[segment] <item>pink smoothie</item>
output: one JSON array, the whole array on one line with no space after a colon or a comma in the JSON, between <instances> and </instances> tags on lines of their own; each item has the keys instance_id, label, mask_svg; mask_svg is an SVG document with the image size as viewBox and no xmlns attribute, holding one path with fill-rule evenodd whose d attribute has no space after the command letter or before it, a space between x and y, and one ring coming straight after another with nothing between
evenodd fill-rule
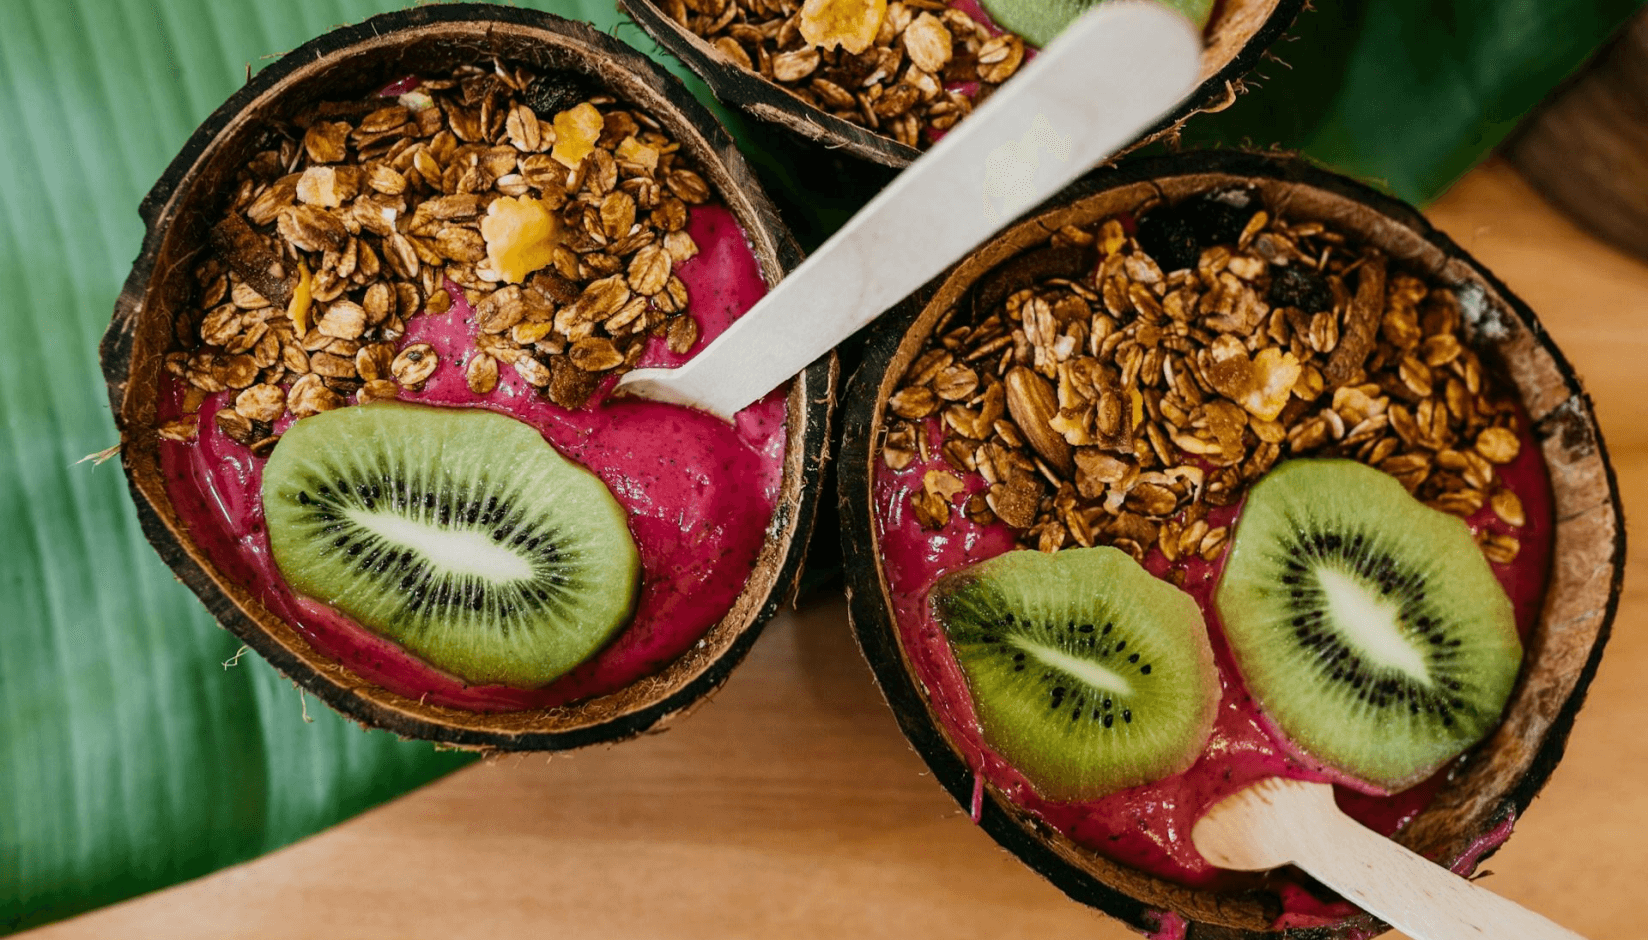
<instances>
[{"instance_id":1,"label":"pink smoothie","mask_svg":"<svg viewBox=\"0 0 1648 940\"><path fill-rule=\"evenodd\" d=\"M193 536L230 577L251 587L263 605L302 632L315 648L390 691L436 704L480 711L544 708L612 692L658 670L685 651L725 614L751 572L779 497L785 441L785 388L740 412L735 427L695 410L645 401L608 399L609 378L584 410L568 411L548 401L504 365L495 392L479 397L467 388L464 367L474 352L474 316L460 289L448 283L454 303L446 314L414 316L402 344L429 342L439 352L440 364L421 392L402 392L401 400L441 406L488 408L533 424L558 451L600 476L626 510L641 557L642 583L632 623L599 655L550 685L536 690L469 685L422 662L329 607L292 593L270 559L259 494L263 461L221 433L211 415L231 403L228 393L213 396L202 408L198 440L161 443L161 461L171 501ZM687 227L702 253L675 268L687 288L701 339L684 357L672 354L658 337L650 340L640 366L672 366L689 359L766 293L758 264L732 214L721 206L694 207ZM179 382L162 404L161 421L179 414L183 389Z\"/></svg>"},{"instance_id":2,"label":"pink smoothie","mask_svg":"<svg viewBox=\"0 0 1648 940\"><path fill-rule=\"evenodd\" d=\"M1304 756L1292 752L1275 737L1236 673L1211 598L1223 564L1194 558L1171 563L1155 549L1146 559L1146 569L1163 578L1177 568L1208 622L1223 691L1213 734L1197 763L1181 774L1086 802L1066 803L1041 799L1022 776L984 743L965 681L941 628L929 614L928 589L942 575L1016 548L1013 532L1001 522L982 527L969 521L961 509L968 496L987 488L982 476L969 474L947 526L938 532L923 530L910 510L910 496L920 490L927 470L952 471L939 456L940 425L929 420L925 428L935 458L895 471L878 462L874 491L880 549L903 649L945 735L978 777L1077 842L1116 860L1189 887L1232 890L1257 886L1259 877L1215 869L1197 853L1190 841L1191 826L1215 802L1266 776L1335 782L1337 802L1350 815L1383 834L1393 833L1424 809L1446 778L1447 768L1402 793L1382 797L1356 791ZM1491 566L1515 606L1519 631L1526 637L1538 615L1549 559L1552 527L1549 482L1538 449L1525 433L1519 458L1500 469L1503 482L1522 499L1528 524L1514 531L1485 508L1467 521L1474 530L1515 532L1523 548L1512 564ZM1298 885L1268 883L1282 898L1288 928L1331 923L1357 912L1349 903L1319 899ZM1240 509L1235 506L1211 510L1206 517L1210 527L1234 524ZM1478 855L1490 845L1472 846Z\"/></svg>"}]
</instances>

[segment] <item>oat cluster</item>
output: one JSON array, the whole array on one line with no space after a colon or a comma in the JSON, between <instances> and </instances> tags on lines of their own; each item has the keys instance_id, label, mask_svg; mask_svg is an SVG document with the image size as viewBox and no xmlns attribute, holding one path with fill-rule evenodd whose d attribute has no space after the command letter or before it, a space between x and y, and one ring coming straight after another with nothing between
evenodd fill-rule
<instances>
[{"instance_id":1,"label":"oat cluster","mask_svg":"<svg viewBox=\"0 0 1648 940\"><path fill-rule=\"evenodd\" d=\"M211 250L196 269L194 301L175 314L176 347L164 364L187 385L183 417L159 430L170 440L193 437L198 409L208 394L234 390L234 403L214 416L228 436L264 454L274 445L273 424L288 413L300 417L421 387L439 363L430 344L401 345L410 317L449 310L448 284L464 291L481 330L465 370L470 389L482 395L495 389L500 367L510 367L564 408L582 407L604 374L633 367L650 333L664 334L671 349L684 354L699 338L676 267L699 251L686 229L689 206L710 201L710 189L655 120L589 90L578 78L493 65L465 67L446 77L402 80L394 95L318 104L275 132L272 143L239 172L225 217L211 229Z\"/></svg>"},{"instance_id":2,"label":"oat cluster","mask_svg":"<svg viewBox=\"0 0 1648 940\"><path fill-rule=\"evenodd\" d=\"M659 0L663 10L684 27L710 42L731 63L758 73L809 105L922 150L933 142L929 132L947 130L1018 70L1025 57L1024 40L1011 34L993 35L982 23L938 0L813 0L804 5L796 0Z\"/></svg>"},{"instance_id":3,"label":"oat cluster","mask_svg":"<svg viewBox=\"0 0 1648 940\"><path fill-rule=\"evenodd\" d=\"M1453 293L1393 267L1379 249L1355 245L1318 222L1294 223L1254 210L1234 242L1206 247L1190 266L1165 272L1115 218L1089 228L1063 227L1045 247L1020 256L974 288L967 302L947 313L890 398L883 459L900 470L935 446L956 474L980 473L989 488L968 498L961 509L976 523L1005 522L1027 546L1051 552L1068 545L1114 545L1141 559L1154 546L1172 561L1192 554L1217 559L1229 533L1206 522L1209 508L1230 505L1280 459L1291 456L1346 457L1379 467L1432 507L1466 518L1488 504L1512 528L1525 524L1521 501L1499 481L1496 469L1518 457L1520 416L1513 399L1491 384L1476 353L1463 341L1461 310ZM947 525L963 478L934 468L910 499L915 517L929 529ZM1484 532L1479 538L1489 560L1509 563L1520 549L1516 537Z\"/></svg>"}]
</instances>

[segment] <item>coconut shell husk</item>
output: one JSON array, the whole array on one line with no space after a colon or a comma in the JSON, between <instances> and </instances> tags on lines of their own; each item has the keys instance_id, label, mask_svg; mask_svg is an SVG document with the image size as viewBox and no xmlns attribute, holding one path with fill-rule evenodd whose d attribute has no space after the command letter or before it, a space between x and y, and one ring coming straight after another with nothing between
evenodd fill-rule
<instances>
[{"instance_id":1,"label":"coconut shell husk","mask_svg":"<svg viewBox=\"0 0 1648 940\"><path fill-rule=\"evenodd\" d=\"M1619 599L1623 577L1624 537L1619 493L1590 401L1573 371L1529 308L1483 267L1408 205L1298 160L1228 152L1204 152L1138 161L1122 168L1090 174L1042 209L1006 231L883 318L868 340L865 358L844 399L839 495L852 621L859 643L902 729L939 780L964 808L972 804L974 776L946 738L909 673L880 564L872 491L886 401L944 313L1019 253L1046 243L1047 233L1065 224L1084 224L1208 190L1244 184L1258 187L1267 205L1296 221L1317 220L1386 251L1394 263L1455 288L1474 323L1475 342L1489 361L1500 361L1526 408L1548 469L1554 494L1554 548L1548 588L1538 622L1527 639L1524 669L1498 729L1460 762L1429 807L1394 837L1421 855L1450 861L1461 857L1477 838L1526 810L1561 757L1574 719L1597 667ZM1187 888L1117 863L1064 837L987 787L980 825L997 841L1073 897L1148 933L1157 930L1164 910L1186 918L1189 940L1274 937L1271 927L1282 909L1276 896L1258 890L1232 894ZM1296 932L1297 937L1342 937L1377 934L1383 926L1365 914L1333 928Z\"/></svg>"},{"instance_id":2,"label":"coconut shell husk","mask_svg":"<svg viewBox=\"0 0 1648 940\"><path fill-rule=\"evenodd\" d=\"M482 750L563 750L659 730L718 688L754 642L762 625L793 596L814 517L835 392L835 357L823 357L795 379L787 400L787 439L778 508L753 573L732 607L695 647L659 671L620 691L555 709L488 714L434 706L388 692L315 650L292 626L272 614L195 543L167 496L158 456L156 413L172 309L188 296L188 274L221 215L237 169L262 147L270 130L313 101L357 97L406 74L439 72L469 62L503 59L549 71L574 71L659 120L690 156L741 224L769 283L775 283L801 260L801 253L722 127L676 80L641 55L589 26L540 12L491 5L423 6L375 17L313 39L268 67L220 107L192 136L139 208L148 230L101 346L101 361L122 443L122 460L144 532L164 560L222 624L298 684L353 720L405 736Z\"/></svg>"},{"instance_id":3,"label":"coconut shell husk","mask_svg":"<svg viewBox=\"0 0 1648 940\"><path fill-rule=\"evenodd\" d=\"M654 0L618 0L618 7L708 84L718 99L744 108L756 118L777 124L802 137L876 163L902 168L920 156L920 151L808 104L758 73L738 66L703 39L669 16ZM1173 137L1195 114L1217 112L1231 106L1245 89L1242 78L1256 66L1267 49L1284 35L1305 5L1305 0L1227 0L1218 4L1207 29L1198 87L1185 101L1116 156L1165 137Z\"/></svg>"}]
</instances>

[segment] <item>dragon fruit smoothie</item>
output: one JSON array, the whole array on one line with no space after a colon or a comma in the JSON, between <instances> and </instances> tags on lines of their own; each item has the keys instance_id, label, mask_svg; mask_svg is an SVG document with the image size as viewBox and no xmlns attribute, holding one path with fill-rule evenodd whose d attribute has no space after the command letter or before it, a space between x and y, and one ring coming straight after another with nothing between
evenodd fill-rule
<instances>
[{"instance_id":1,"label":"dragon fruit smoothie","mask_svg":"<svg viewBox=\"0 0 1648 940\"><path fill-rule=\"evenodd\" d=\"M949 524L938 532L923 529L908 507L928 471L949 469L938 453L939 427L935 421L925 425L934 458L894 470L877 461L873 492L879 550L896 616L899 642L931 710L953 746L978 778L1073 840L1112 859L1175 882L1196 888L1235 889L1255 886L1257 876L1215 869L1196 852L1189 837L1192 825L1212 805L1267 775L1336 783L1336 798L1345 812L1384 835L1394 833L1427 806L1449 771L1446 766L1427 780L1390 797L1366 794L1278 742L1238 676L1219 628L1212 598L1224 560L1209 562L1195 556L1172 563L1156 548L1146 556L1145 567L1160 578L1182 571L1184 589L1196 600L1208 622L1223 693L1213 734L1195 764L1181 774L1086 802L1066 803L1041 799L1021 774L984 743L967 686L941 626L933 618L927 603L928 589L943 575L1017 548L1014 532L1004 523L975 524L960 509L968 497L986 488L982 475L968 475ZM1525 638L1538 616L1550 558L1552 523L1549 479L1538 449L1524 430L1520 455L1502 470L1502 480L1523 502L1528 520L1519 532L1524 547L1514 561L1491 567L1515 606L1518 629ZM1284 927L1302 927L1334 922L1356 911L1345 902L1324 902L1298 886L1283 886ZM1485 507L1466 521L1472 529L1504 530L1506 524ZM1209 526L1235 525L1240 505L1209 510Z\"/></svg>"},{"instance_id":2,"label":"dragon fruit smoothie","mask_svg":"<svg viewBox=\"0 0 1648 940\"><path fill-rule=\"evenodd\" d=\"M616 691L658 670L689 648L726 613L753 568L778 501L786 436L784 387L741 412L732 426L698 411L658 403L608 398L610 375L585 408L569 412L547 400L510 369L501 373L495 390L479 396L465 382L465 364L475 353L476 318L461 289L448 281L449 310L412 317L401 345L430 343L441 362L419 391L402 391L402 401L449 407L480 407L506 414L532 425L563 454L598 475L626 511L641 557L641 584L632 621L606 648L567 675L538 690L469 685L430 666L328 607L292 593L273 565L259 497L263 460L226 436L210 417L232 399L232 393L215 394L201 407L198 437L191 441L162 440L160 452L169 495L184 524L231 578L250 586L260 602L294 626L320 651L385 689L432 704L477 711L504 711L552 707ZM712 204L692 208L687 229L701 252L675 268L691 297L700 338L685 355L673 354L659 336L650 338L638 366L675 366L687 360L762 297L767 289L742 229L727 208ZM160 421L176 419L182 412L183 384L175 381L160 403ZM275 429L282 432L294 420L288 415Z\"/></svg>"}]
</instances>

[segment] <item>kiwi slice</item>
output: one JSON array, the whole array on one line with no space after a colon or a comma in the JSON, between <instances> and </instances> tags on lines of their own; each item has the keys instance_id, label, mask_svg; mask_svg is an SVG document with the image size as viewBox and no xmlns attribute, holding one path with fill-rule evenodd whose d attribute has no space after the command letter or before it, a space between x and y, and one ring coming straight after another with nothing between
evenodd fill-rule
<instances>
[{"instance_id":1,"label":"kiwi slice","mask_svg":"<svg viewBox=\"0 0 1648 940\"><path fill-rule=\"evenodd\" d=\"M997 25L1020 36L1035 47L1045 47L1068 25L1100 0L983 0L982 5ZM1212 13L1215 0L1158 0L1164 5L1184 15L1194 23L1198 30L1205 29Z\"/></svg>"},{"instance_id":2,"label":"kiwi slice","mask_svg":"<svg viewBox=\"0 0 1648 940\"><path fill-rule=\"evenodd\" d=\"M1221 689L1200 608L1187 594L1149 574L1126 553L1112 548L1088 548L1051 553L1012 551L948 575L936 583L930 595L931 610L944 630L966 678L985 742L1013 765L1044 798L1071 801L1090 799L1186 770L1196 759L1210 734Z\"/></svg>"},{"instance_id":3,"label":"kiwi slice","mask_svg":"<svg viewBox=\"0 0 1648 940\"><path fill-rule=\"evenodd\" d=\"M294 591L323 601L438 668L471 683L536 688L562 675L601 648L628 621L638 589L639 557L623 510L599 478L558 454L531 425L482 409L444 409L382 401L302 418L281 437L263 471L262 496L273 560Z\"/></svg>"},{"instance_id":4,"label":"kiwi slice","mask_svg":"<svg viewBox=\"0 0 1648 940\"><path fill-rule=\"evenodd\" d=\"M1512 605L1462 520L1424 506L1389 475L1350 460L1294 460L1273 469L1247 495L1216 595L1216 606L1239 671L1263 712L1291 744L1325 764L1380 791L1397 791L1419 781L1484 736L1497 722L1519 670L1521 652Z\"/></svg>"}]
</instances>

